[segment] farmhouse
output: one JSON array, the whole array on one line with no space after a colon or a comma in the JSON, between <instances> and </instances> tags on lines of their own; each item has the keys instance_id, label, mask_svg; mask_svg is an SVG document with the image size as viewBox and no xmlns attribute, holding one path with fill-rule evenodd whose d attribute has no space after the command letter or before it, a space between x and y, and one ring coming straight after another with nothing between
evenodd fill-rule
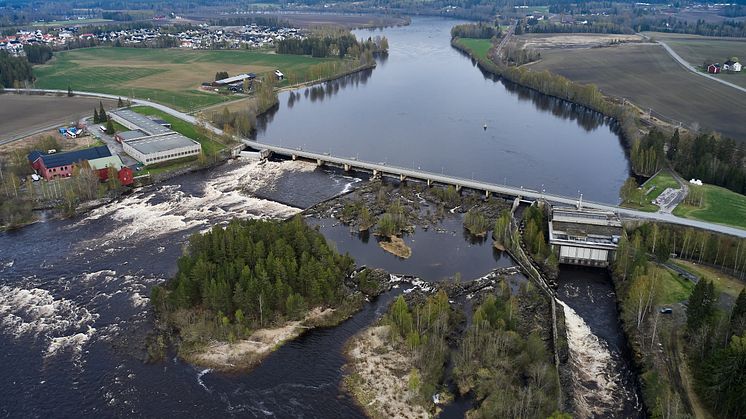
<instances>
[{"instance_id":1,"label":"farmhouse","mask_svg":"<svg viewBox=\"0 0 746 419\"><path fill-rule=\"evenodd\" d=\"M727 71L740 72L742 68L742 65L737 61L729 60L724 62L722 69L725 71Z\"/></svg>"},{"instance_id":2,"label":"farmhouse","mask_svg":"<svg viewBox=\"0 0 746 419\"><path fill-rule=\"evenodd\" d=\"M152 119L130 110L129 109L112 111L109 114L113 120L131 130L116 134L117 141L123 144L123 151L145 165L156 164L188 157L198 156L201 151L201 144L191 139L171 130L168 122L158 119Z\"/></svg>"},{"instance_id":3,"label":"farmhouse","mask_svg":"<svg viewBox=\"0 0 746 419\"><path fill-rule=\"evenodd\" d=\"M721 72L721 69L720 64L710 64L707 68L707 72L711 74L717 74Z\"/></svg>"},{"instance_id":4,"label":"farmhouse","mask_svg":"<svg viewBox=\"0 0 746 419\"><path fill-rule=\"evenodd\" d=\"M28 156L29 161L38 174L47 180L58 178L71 177L74 166L84 161L98 159L104 157L110 157L111 153L107 146L100 146L81 150L62 153L45 154L39 151L32 151Z\"/></svg>"},{"instance_id":5,"label":"farmhouse","mask_svg":"<svg viewBox=\"0 0 746 419\"><path fill-rule=\"evenodd\" d=\"M619 240L623 232L621 222L617 215L613 212L570 207L557 207L552 209L551 217L549 223L549 241L552 249L559 254L559 263L603 267L608 267L614 259Z\"/></svg>"}]
</instances>

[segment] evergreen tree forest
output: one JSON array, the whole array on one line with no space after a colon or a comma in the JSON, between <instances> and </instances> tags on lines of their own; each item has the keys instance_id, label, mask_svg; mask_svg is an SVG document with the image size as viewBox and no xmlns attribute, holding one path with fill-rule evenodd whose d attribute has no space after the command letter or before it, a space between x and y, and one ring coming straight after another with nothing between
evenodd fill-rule
<instances>
[{"instance_id":1,"label":"evergreen tree forest","mask_svg":"<svg viewBox=\"0 0 746 419\"><path fill-rule=\"evenodd\" d=\"M313 57L322 58L327 57L350 58L358 58L362 56L367 52L372 53L387 52L388 48L388 40L384 37L369 38L363 41L358 41L354 35L348 32L330 32L328 33L317 33L303 39L287 39L277 42L276 46L278 54L309 55Z\"/></svg>"},{"instance_id":2,"label":"evergreen tree forest","mask_svg":"<svg viewBox=\"0 0 746 419\"><path fill-rule=\"evenodd\" d=\"M733 139L720 137L711 134L683 135L677 130L669 137L657 130L653 130L631 146L630 156L634 171L640 175L651 176L661 168L665 166L667 160L675 170L687 179L696 178L706 183L724 187L740 194L746 194L746 152L743 146L736 143Z\"/></svg>"},{"instance_id":3,"label":"evergreen tree forest","mask_svg":"<svg viewBox=\"0 0 746 419\"><path fill-rule=\"evenodd\" d=\"M19 57L14 57L4 51L0 51L0 86L8 88L23 87L23 82L28 81L34 80L31 65L25 58Z\"/></svg>"},{"instance_id":4,"label":"evergreen tree forest","mask_svg":"<svg viewBox=\"0 0 746 419\"><path fill-rule=\"evenodd\" d=\"M28 61L33 64L43 64L52 58L53 53L51 47L46 45L36 44L28 44L23 47Z\"/></svg>"},{"instance_id":5,"label":"evergreen tree forest","mask_svg":"<svg viewBox=\"0 0 746 419\"><path fill-rule=\"evenodd\" d=\"M558 266L559 264L557 257L552 251L551 247L548 243L548 222L547 217L543 210L536 205L532 205L525 210L523 216L524 227L523 232L523 237L531 256L549 278L556 278L559 272Z\"/></svg>"},{"instance_id":6,"label":"evergreen tree forest","mask_svg":"<svg viewBox=\"0 0 746 419\"><path fill-rule=\"evenodd\" d=\"M185 310L206 313L207 318L219 323L240 325L244 330L268 325L287 319L298 319L303 317L307 309L316 306L337 306L342 299L343 281L353 269L353 261L348 255L340 255L330 248L321 234L307 226L299 216L287 222L248 220L234 220L226 226L216 226L206 234L195 234L190 239L186 254L179 259L177 275L164 286L153 288L152 299L159 314L173 315Z\"/></svg>"}]
</instances>

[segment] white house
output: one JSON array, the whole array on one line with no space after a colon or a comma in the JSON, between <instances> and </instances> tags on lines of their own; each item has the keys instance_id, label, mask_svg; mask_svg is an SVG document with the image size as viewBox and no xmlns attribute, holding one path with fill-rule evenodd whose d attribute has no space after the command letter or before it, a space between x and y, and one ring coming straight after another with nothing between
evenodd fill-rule
<instances>
[{"instance_id":1,"label":"white house","mask_svg":"<svg viewBox=\"0 0 746 419\"><path fill-rule=\"evenodd\" d=\"M723 70L725 71L729 71L740 72L742 68L742 67L741 63L736 61L728 60L723 65Z\"/></svg>"}]
</instances>

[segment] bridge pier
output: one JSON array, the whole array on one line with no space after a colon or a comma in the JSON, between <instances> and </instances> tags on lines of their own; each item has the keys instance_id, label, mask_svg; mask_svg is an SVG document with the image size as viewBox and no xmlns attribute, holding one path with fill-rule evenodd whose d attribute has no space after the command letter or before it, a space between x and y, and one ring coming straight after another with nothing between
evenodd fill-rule
<instances>
[{"instance_id":1,"label":"bridge pier","mask_svg":"<svg viewBox=\"0 0 746 419\"><path fill-rule=\"evenodd\" d=\"M380 173L377 171L379 170L373 169L372 173L372 177L373 179L377 179L379 177Z\"/></svg>"},{"instance_id":2,"label":"bridge pier","mask_svg":"<svg viewBox=\"0 0 746 419\"><path fill-rule=\"evenodd\" d=\"M431 179L427 179L427 186L430 187L432 186L433 182Z\"/></svg>"},{"instance_id":3,"label":"bridge pier","mask_svg":"<svg viewBox=\"0 0 746 419\"><path fill-rule=\"evenodd\" d=\"M349 164L344 164L344 171L348 172L349 170L350 172L351 166Z\"/></svg>"},{"instance_id":4,"label":"bridge pier","mask_svg":"<svg viewBox=\"0 0 746 419\"><path fill-rule=\"evenodd\" d=\"M485 190L485 197L486 199L490 198L491 193L490 192L489 190Z\"/></svg>"},{"instance_id":5,"label":"bridge pier","mask_svg":"<svg viewBox=\"0 0 746 419\"><path fill-rule=\"evenodd\" d=\"M402 182L406 180L406 176L402 174L400 174L400 182Z\"/></svg>"},{"instance_id":6,"label":"bridge pier","mask_svg":"<svg viewBox=\"0 0 746 419\"><path fill-rule=\"evenodd\" d=\"M316 162L317 162L317 166L319 166L319 167L324 165L324 161L320 159L317 159Z\"/></svg>"},{"instance_id":7,"label":"bridge pier","mask_svg":"<svg viewBox=\"0 0 746 419\"><path fill-rule=\"evenodd\" d=\"M297 160L297 155L293 154L292 156L291 154L291 157L293 161Z\"/></svg>"},{"instance_id":8,"label":"bridge pier","mask_svg":"<svg viewBox=\"0 0 746 419\"><path fill-rule=\"evenodd\" d=\"M456 183L455 188L456 192L460 192L462 187L461 185L457 184Z\"/></svg>"}]
</instances>

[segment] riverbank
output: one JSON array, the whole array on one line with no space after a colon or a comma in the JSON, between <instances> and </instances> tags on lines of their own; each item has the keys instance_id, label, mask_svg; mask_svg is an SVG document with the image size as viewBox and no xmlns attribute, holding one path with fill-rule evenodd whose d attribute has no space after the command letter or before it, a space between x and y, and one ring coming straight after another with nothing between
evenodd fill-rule
<instances>
[{"instance_id":1,"label":"riverbank","mask_svg":"<svg viewBox=\"0 0 746 419\"><path fill-rule=\"evenodd\" d=\"M301 320L287 322L281 326L272 328L258 329L245 339L234 342L213 342L203 347L187 353L182 353L181 357L186 361L192 364L221 371L246 371L259 364L263 359L280 346L287 342L296 338L306 331L312 328L317 324L327 324L335 313L335 309L316 307L307 313L305 317Z\"/></svg>"},{"instance_id":2,"label":"riverbank","mask_svg":"<svg viewBox=\"0 0 746 419\"><path fill-rule=\"evenodd\" d=\"M350 371L344 380L344 387L355 399L368 416L375 419L392 417L423 418L431 417L430 413L422 406L413 402L412 390L409 386L411 381L409 376L414 360L411 354L394 346L390 341L391 327L387 325L376 325L362 331L349 341L345 350L348 361L346 368Z\"/></svg>"}]
</instances>

